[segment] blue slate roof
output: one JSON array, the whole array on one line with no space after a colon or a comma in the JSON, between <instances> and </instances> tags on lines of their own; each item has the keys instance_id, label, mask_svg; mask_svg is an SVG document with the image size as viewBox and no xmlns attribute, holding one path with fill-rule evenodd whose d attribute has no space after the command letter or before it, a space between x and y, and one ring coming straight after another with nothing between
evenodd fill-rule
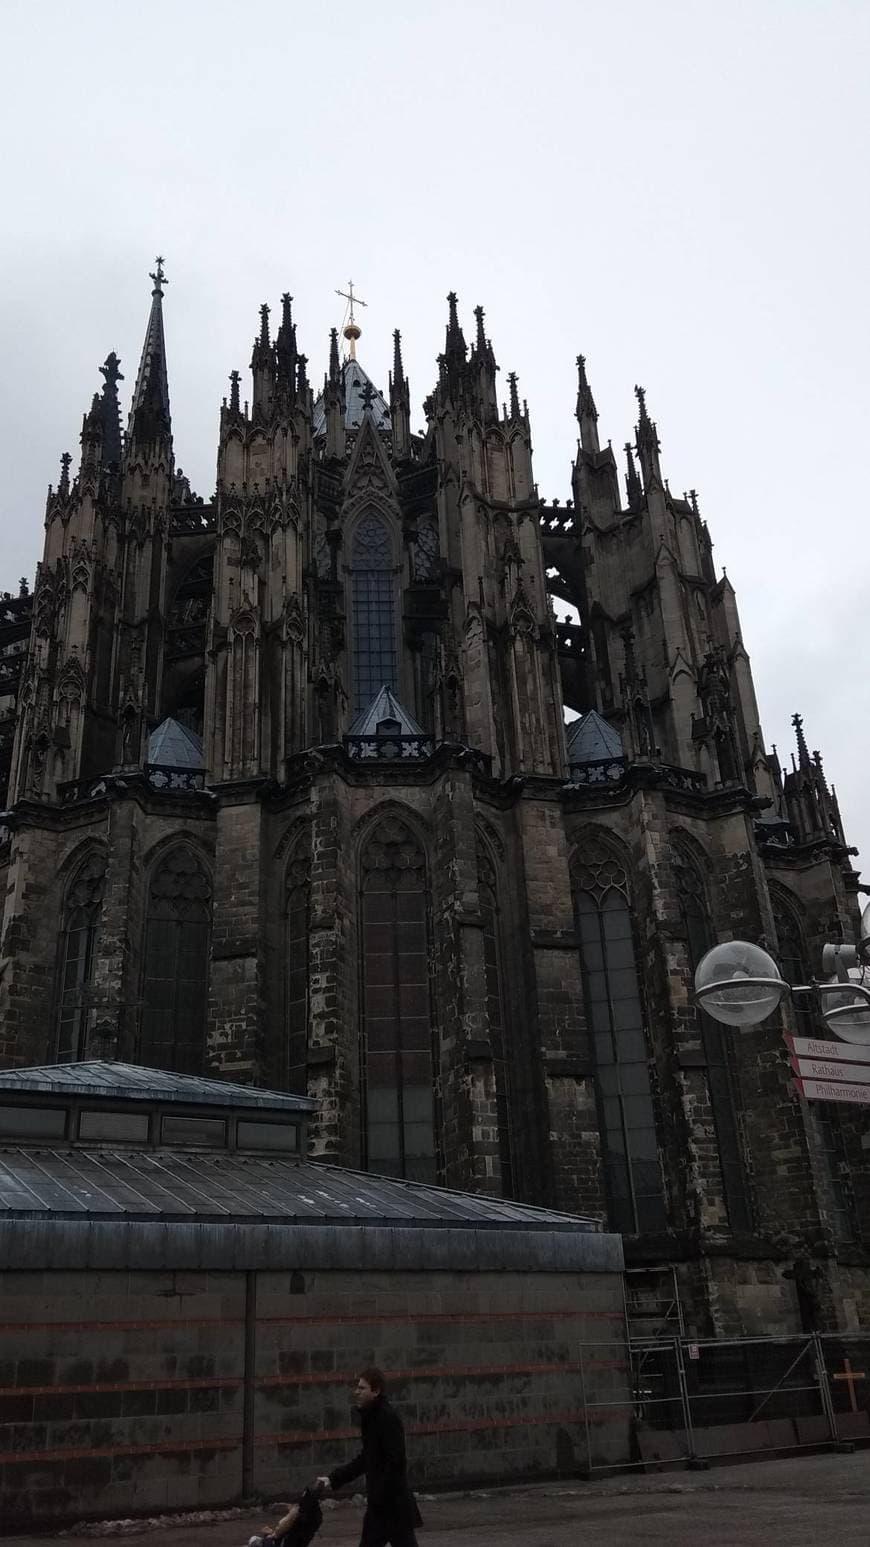
<instances>
[{"instance_id":1,"label":"blue slate roof","mask_svg":"<svg viewBox=\"0 0 870 1547\"><path fill-rule=\"evenodd\" d=\"M402 735L421 736L426 734L422 727L404 708L389 687L382 686L375 698L354 720L348 730L348 736L372 736L376 734L378 724L386 720L397 721L401 728L396 734Z\"/></svg>"},{"instance_id":2,"label":"blue slate roof","mask_svg":"<svg viewBox=\"0 0 870 1547\"><path fill-rule=\"evenodd\" d=\"M176 768L187 768L199 770L204 768L204 751L202 738L173 718L167 716L149 736L146 761L152 765Z\"/></svg>"},{"instance_id":3,"label":"blue slate roof","mask_svg":"<svg viewBox=\"0 0 870 1547\"><path fill-rule=\"evenodd\" d=\"M624 756L623 742L619 732L594 710L590 710L573 723L568 732L567 741L568 761L572 764L581 764L600 761L610 758L620 758Z\"/></svg>"},{"instance_id":4,"label":"blue slate roof","mask_svg":"<svg viewBox=\"0 0 870 1547\"><path fill-rule=\"evenodd\" d=\"M316 1110L316 1102L306 1097L218 1080L102 1060L92 1060L0 1071L0 1098L19 1092L72 1097L81 1096L242 1108L304 1114Z\"/></svg>"},{"instance_id":5,"label":"blue slate roof","mask_svg":"<svg viewBox=\"0 0 870 1547\"><path fill-rule=\"evenodd\" d=\"M391 422L389 407L383 396L376 388L357 360L348 359L341 366L345 400L345 427L350 430L359 428L364 415L364 392L367 384L371 389L370 412L376 429L390 430ZM313 431L316 436L325 430L326 416L322 393L315 401L313 413Z\"/></svg>"}]
</instances>

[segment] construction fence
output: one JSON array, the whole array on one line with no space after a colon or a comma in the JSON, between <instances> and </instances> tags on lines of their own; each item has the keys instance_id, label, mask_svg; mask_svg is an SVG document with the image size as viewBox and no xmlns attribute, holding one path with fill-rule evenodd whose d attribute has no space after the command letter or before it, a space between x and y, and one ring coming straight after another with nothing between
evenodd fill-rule
<instances>
[{"instance_id":1,"label":"construction fence","mask_svg":"<svg viewBox=\"0 0 870 1547\"><path fill-rule=\"evenodd\" d=\"M796 1336L695 1341L684 1336L630 1342L628 1349L632 1402L631 1461L636 1465L711 1459L870 1439L870 1334L813 1334ZM612 1469L590 1455L590 1473Z\"/></svg>"}]
</instances>

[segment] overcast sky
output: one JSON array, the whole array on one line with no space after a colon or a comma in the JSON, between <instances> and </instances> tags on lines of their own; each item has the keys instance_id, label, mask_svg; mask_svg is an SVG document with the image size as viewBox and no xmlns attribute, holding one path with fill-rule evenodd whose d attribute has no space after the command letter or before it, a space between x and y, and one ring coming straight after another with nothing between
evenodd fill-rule
<instances>
[{"instance_id":1,"label":"overcast sky","mask_svg":"<svg viewBox=\"0 0 870 1547\"><path fill-rule=\"evenodd\" d=\"M335 289L351 276L367 303L359 357L379 385L385 385L394 326L401 327L418 429L443 339L447 290L456 288L468 335L481 302L503 375L515 368L531 411L539 489L546 498L570 496L576 353L585 352L604 439L620 448L634 425L633 383L645 384L673 492L696 486L716 551L736 588L767 738L787 757L796 708L839 793L848 837L870 854L867 667L868 521L867 504L870 18L869 0L645 0L439 0L438 5L330 0L329 5L183 0L163 9L120 0L0 0L3 57L0 273L1 588L13 589L41 555L45 489L76 440L106 352L116 348L131 392L146 321L154 254L165 255L167 351L177 459L201 495L213 492L219 405L232 367L247 370L259 304L289 289L313 381L325 368L329 327L342 321Z\"/></svg>"}]
</instances>

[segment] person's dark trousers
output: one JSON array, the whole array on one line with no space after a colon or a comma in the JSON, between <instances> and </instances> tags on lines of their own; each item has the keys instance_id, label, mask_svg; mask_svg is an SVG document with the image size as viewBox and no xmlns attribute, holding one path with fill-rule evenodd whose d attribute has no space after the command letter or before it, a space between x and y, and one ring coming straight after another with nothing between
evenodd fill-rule
<instances>
[{"instance_id":1,"label":"person's dark trousers","mask_svg":"<svg viewBox=\"0 0 870 1547\"><path fill-rule=\"evenodd\" d=\"M403 1526L394 1526L389 1523L370 1519L367 1514L363 1521L362 1530L359 1547L398 1547L419 1547L414 1529Z\"/></svg>"}]
</instances>

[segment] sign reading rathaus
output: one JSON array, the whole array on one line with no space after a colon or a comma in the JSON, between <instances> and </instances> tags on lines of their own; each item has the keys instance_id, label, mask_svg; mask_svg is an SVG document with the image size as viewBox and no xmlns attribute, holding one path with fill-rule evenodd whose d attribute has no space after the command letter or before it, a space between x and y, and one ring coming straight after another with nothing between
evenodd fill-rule
<instances>
[{"instance_id":1,"label":"sign reading rathaus","mask_svg":"<svg viewBox=\"0 0 870 1547\"><path fill-rule=\"evenodd\" d=\"M797 721L797 755L785 774L764 743L732 585L714 571L711 541L695 498L670 495L643 390L624 469L599 441L596 409L581 356L572 501L544 504L533 481L528 412L511 373L502 408L482 308L468 347L454 295L422 433L414 434L398 332L387 391L376 388L355 356L359 331L351 315L344 358L334 329L322 388L311 385L286 294L274 338L263 306L247 403L236 370L220 411L216 493L199 499L174 462L163 314L165 277L159 261L126 434L120 428L120 361L110 353L82 429L78 471L67 455L47 502L44 552L33 591L0 600L0 785L9 780L0 829L0 1064L9 1067L98 1057L307 1093L318 1100L314 1151L341 1164L606 1217L653 1297L667 1281L700 1332L838 1327L870 1312L866 1119L859 1108L809 1107L793 1091L783 1033L819 1035L800 1015L735 1032L700 1014L691 1001L692 970L713 941L734 936L765 943L792 981L805 981L823 939L852 937L857 886L834 797ZM568 604L579 622L557 622L553 601Z\"/></svg>"}]
</instances>

